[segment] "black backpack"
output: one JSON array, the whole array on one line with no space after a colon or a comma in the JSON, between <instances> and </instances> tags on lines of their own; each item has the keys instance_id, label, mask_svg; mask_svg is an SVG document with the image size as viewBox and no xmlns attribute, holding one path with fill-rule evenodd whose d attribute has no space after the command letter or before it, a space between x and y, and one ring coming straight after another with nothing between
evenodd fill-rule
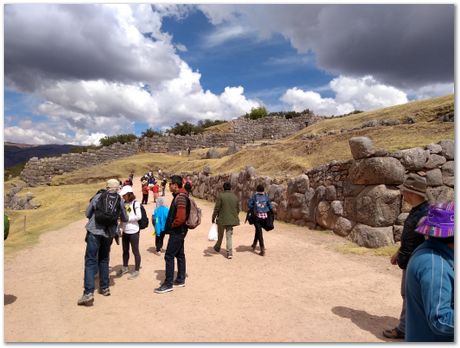
<instances>
[{"instance_id":1,"label":"black backpack","mask_svg":"<svg viewBox=\"0 0 460 348\"><path fill-rule=\"evenodd\" d=\"M149 221L144 207L142 206L144 205L140 205L141 211L141 218L138 222L139 228L141 230L147 228L149 224ZM136 200L133 204L134 210L135 208L135 206Z\"/></svg>"},{"instance_id":2,"label":"black backpack","mask_svg":"<svg viewBox=\"0 0 460 348\"><path fill-rule=\"evenodd\" d=\"M121 199L118 193L114 192L104 191L100 195L95 208L95 220L97 224L104 226L109 226L116 225L118 218L120 214L120 203Z\"/></svg>"}]
</instances>

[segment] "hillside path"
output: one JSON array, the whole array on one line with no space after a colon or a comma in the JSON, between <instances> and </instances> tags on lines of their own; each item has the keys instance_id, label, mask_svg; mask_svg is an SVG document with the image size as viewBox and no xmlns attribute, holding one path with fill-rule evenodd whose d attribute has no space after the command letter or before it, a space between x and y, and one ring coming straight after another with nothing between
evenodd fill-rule
<instances>
[{"instance_id":1,"label":"hillside path","mask_svg":"<svg viewBox=\"0 0 460 348\"><path fill-rule=\"evenodd\" d=\"M225 240L220 254L215 253L207 238L214 203L196 200L203 211L203 222L197 229L189 231L185 244L187 267L186 287L161 295L152 292L164 278L164 253L155 256L151 222L147 230L141 231L140 247L142 259L140 276L134 280L128 280L126 275L120 277L115 274L121 268L122 258L121 245L113 244L110 262L111 296L105 297L96 293L93 307L76 306L83 289L86 218L60 229L43 234L38 244L4 259L4 338L6 342L375 342L387 340L381 335L382 329L396 324L402 302L399 292L401 272L398 268L390 265L388 257L349 255L336 252L334 246L344 242L342 238L326 233L275 221L275 230L264 233L266 256L260 256L250 248L254 234L253 226L243 224L245 213L240 214L241 225L234 228L232 261L225 258ZM135 188L139 202L141 199L139 178L135 178ZM154 206L150 195L147 213L151 216ZM166 202L170 202L171 194L167 191ZM132 270L134 261L131 253L130 266Z\"/></svg>"}]
</instances>

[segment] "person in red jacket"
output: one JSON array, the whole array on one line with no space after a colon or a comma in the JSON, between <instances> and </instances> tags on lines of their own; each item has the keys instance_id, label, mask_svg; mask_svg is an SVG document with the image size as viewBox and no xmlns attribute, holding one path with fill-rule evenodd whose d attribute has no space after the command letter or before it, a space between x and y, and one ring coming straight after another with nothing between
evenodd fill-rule
<instances>
[{"instance_id":1,"label":"person in red jacket","mask_svg":"<svg viewBox=\"0 0 460 348\"><path fill-rule=\"evenodd\" d=\"M173 175L170 180L169 187L174 197L171 203L165 227L165 233L169 235L168 243L164 258L166 266L165 275L165 279L161 286L155 289L154 292L160 294L172 291L174 286L181 287L185 287L186 263L184 249L184 242L188 229L186 224L187 214L187 208L190 204L187 191L182 186L182 177L177 175ZM177 263L178 269L176 278L173 283L174 273L174 259L177 258Z\"/></svg>"},{"instance_id":2,"label":"person in red jacket","mask_svg":"<svg viewBox=\"0 0 460 348\"><path fill-rule=\"evenodd\" d=\"M155 183L152 189L153 192L154 202L156 202L156 200L159 196L159 187L158 183Z\"/></svg>"}]
</instances>

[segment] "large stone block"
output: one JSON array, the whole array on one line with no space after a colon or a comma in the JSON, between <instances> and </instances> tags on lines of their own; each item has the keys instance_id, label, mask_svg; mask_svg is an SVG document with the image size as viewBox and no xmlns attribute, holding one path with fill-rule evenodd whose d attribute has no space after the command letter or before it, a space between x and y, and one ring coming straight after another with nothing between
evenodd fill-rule
<instances>
[{"instance_id":1,"label":"large stone block","mask_svg":"<svg viewBox=\"0 0 460 348\"><path fill-rule=\"evenodd\" d=\"M432 202L444 202L454 200L455 194L453 189L449 187L445 186L440 186L436 187L431 187L427 189L427 196L429 201Z\"/></svg>"},{"instance_id":2,"label":"large stone block","mask_svg":"<svg viewBox=\"0 0 460 348\"><path fill-rule=\"evenodd\" d=\"M296 192L304 194L310 187L310 183L309 178L307 175L304 174L294 178L291 178L288 182L287 191L289 196L292 193Z\"/></svg>"},{"instance_id":3,"label":"large stone block","mask_svg":"<svg viewBox=\"0 0 460 348\"><path fill-rule=\"evenodd\" d=\"M452 160L454 159L455 151L454 141L452 140L443 140L439 142L439 144L442 148L442 155L446 157L447 160Z\"/></svg>"},{"instance_id":4,"label":"large stone block","mask_svg":"<svg viewBox=\"0 0 460 348\"><path fill-rule=\"evenodd\" d=\"M416 148L404 150L400 152L402 152L401 162L406 169L415 171L423 169L428 158L427 152L423 149L417 146Z\"/></svg>"},{"instance_id":5,"label":"large stone block","mask_svg":"<svg viewBox=\"0 0 460 348\"><path fill-rule=\"evenodd\" d=\"M377 157L375 158L369 158L354 162L350 167L348 179L352 184L369 185L382 184L397 185L402 183L404 179L405 168L403 166L398 160L392 157Z\"/></svg>"},{"instance_id":6,"label":"large stone block","mask_svg":"<svg viewBox=\"0 0 460 348\"><path fill-rule=\"evenodd\" d=\"M443 178L441 170L438 168L437 168L426 172L426 182L428 186L439 186L443 185Z\"/></svg>"},{"instance_id":7,"label":"large stone block","mask_svg":"<svg viewBox=\"0 0 460 348\"><path fill-rule=\"evenodd\" d=\"M349 139L349 144L352 155L355 160L357 160L369 157L373 155L374 154L374 150L372 140L367 137L353 137Z\"/></svg>"},{"instance_id":8,"label":"large stone block","mask_svg":"<svg viewBox=\"0 0 460 348\"><path fill-rule=\"evenodd\" d=\"M427 161L425 164L425 168L427 169L431 169L439 167L446 163L446 158L442 156L435 154L430 154Z\"/></svg>"},{"instance_id":9,"label":"large stone block","mask_svg":"<svg viewBox=\"0 0 460 348\"><path fill-rule=\"evenodd\" d=\"M330 205L330 202L325 201L321 201L318 205L316 210L315 219L316 223L321 226L325 228L332 229L334 228L336 221L338 217L333 212Z\"/></svg>"},{"instance_id":10,"label":"large stone block","mask_svg":"<svg viewBox=\"0 0 460 348\"><path fill-rule=\"evenodd\" d=\"M383 227L372 227L367 225L361 224L357 224L352 230L347 238L360 246L371 248L377 248L386 246L394 244L393 230L393 226Z\"/></svg>"},{"instance_id":11,"label":"large stone block","mask_svg":"<svg viewBox=\"0 0 460 348\"><path fill-rule=\"evenodd\" d=\"M401 206L401 195L399 190L388 188L384 185L378 185L376 186L370 186L364 189L354 200L355 220L360 223L376 227L380 227L393 225L399 215Z\"/></svg>"},{"instance_id":12,"label":"large stone block","mask_svg":"<svg viewBox=\"0 0 460 348\"><path fill-rule=\"evenodd\" d=\"M338 235L341 236L345 237L349 235L355 224L355 223L345 218L340 216L336 220L335 224L333 228L333 232Z\"/></svg>"}]
</instances>

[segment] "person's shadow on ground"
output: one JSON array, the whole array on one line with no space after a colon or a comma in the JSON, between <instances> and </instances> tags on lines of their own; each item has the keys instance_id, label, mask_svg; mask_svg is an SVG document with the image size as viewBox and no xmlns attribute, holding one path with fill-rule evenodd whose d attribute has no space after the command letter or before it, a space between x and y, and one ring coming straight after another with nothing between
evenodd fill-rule
<instances>
[{"instance_id":1,"label":"person's shadow on ground","mask_svg":"<svg viewBox=\"0 0 460 348\"><path fill-rule=\"evenodd\" d=\"M332 308L332 312L337 315L344 318L348 318L355 324L363 330L370 332L378 338L386 341L395 342L399 342L402 340L395 340L389 339L383 336L383 330L389 328L397 326L398 322L397 318L386 316L379 316L370 314L362 310L358 310L346 307L341 306L337 306Z\"/></svg>"},{"instance_id":2,"label":"person's shadow on ground","mask_svg":"<svg viewBox=\"0 0 460 348\"><path fill-rule=\"evenodd\" d=\"M213 247L214 246L211 246L207 248L208 249L203 250L203 256L207 257L211 257L222 253L222 249L221 248L221 252L217 253L216 252Z\"/></svg>"},{"instance_id":3,"label":"person's shadow on ground","mask_svg":"<svg viewBox=\"0 0 460 348\"><path fill-rule=\"evenodd\" d=\"M6 294L4 294L4 305L8 305L14 303L17 299L18 298L14 295Z\"/></svg>"},{"instance_id":4,"label":"person's shadow on ground","mask_svg":"<svg viewBox=\"0 0 460 348\"><path fill-rule=\"evenodd\" d=\"M243 245L239 245L241 246L236 247L235 251L238 252L251 252L255 253L254 252L251 246Z\"/></svg>"}]
</instances>

